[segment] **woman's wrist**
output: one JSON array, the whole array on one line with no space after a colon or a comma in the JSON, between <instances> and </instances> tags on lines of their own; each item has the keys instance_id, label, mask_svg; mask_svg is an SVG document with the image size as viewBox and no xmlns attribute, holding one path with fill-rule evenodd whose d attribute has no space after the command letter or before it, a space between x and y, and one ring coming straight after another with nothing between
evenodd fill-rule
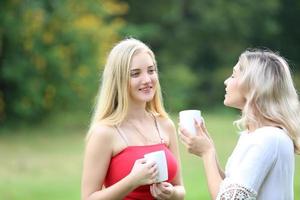
<instances>
[{"instance_id":1,"label":"woman's wrist","mask_svg":"<svg viewBox=\"0 0 300 200\"><path fill-rule=\"evenodd\" d=\"M202 158L205 162L206 159L207 161L213 159L215 159L216 155L215 149L213 148L203 153Z\"/></svg>"},{"instance_id":2,"label":"woman's wrist","mask_svg":"<svg viewBox=\"0 0 300 200\"><path fill-rule=\"evenodd\" d=\"M185 195L185 191L183 186L179 185L178 186L174 186L174 190L172 196L171 195L170 200L183 200Z\"/></svg>"},{"instance_id":3,"label":"woman's wrist","mask_svg":"<svg viewBox=\"0 0 300 200\"><path fill-rule=\"evenodd\" d=\"M138 187L139 185L137 181L136 181L134 176L132 176L134 175L130 173L129 175L124 178L124 180L125 178L128 185L132 190Z\"/></svg>"}]
</instances>

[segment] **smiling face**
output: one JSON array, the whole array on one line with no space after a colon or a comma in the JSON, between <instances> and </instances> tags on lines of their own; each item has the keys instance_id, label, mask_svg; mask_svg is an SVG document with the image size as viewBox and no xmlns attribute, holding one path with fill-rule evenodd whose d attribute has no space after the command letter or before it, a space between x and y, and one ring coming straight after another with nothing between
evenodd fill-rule
<instances>
[{"instance_id":1,"label":"smiling face","mask_svg":"<svg viewBox=\"0 0 300 200\"><path fill-rule=\"evenodd\" d=\"M226 79L224 83L226 87L225 90L226 92L224 101L224 105L242 110L245 104L246 100L239 87L239 81L241 77L241 73L239 67L239 63L238 63L234 66L232 75Z\"/></svg>"},{"instance_id":2,"label":"smiling face","mask_svg":"<svg viewBox=\"0 0 300 200\"><path fill-rule=\"evenodd\" d=\"M130 68L130 88L129 86L130 94L130 100L136 103L145 103L150 101L153 99L156 89L156 85L158 80L157 71L156 67L150 55L145 51L141 51L136 54L132 57L132 60Z\"/></svg>"}]
</instances>

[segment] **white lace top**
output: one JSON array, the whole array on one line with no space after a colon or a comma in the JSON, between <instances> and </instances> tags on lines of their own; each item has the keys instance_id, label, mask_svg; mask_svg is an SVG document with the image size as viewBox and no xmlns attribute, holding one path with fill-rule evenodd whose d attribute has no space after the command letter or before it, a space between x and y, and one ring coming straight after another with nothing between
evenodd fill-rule
<instances>
[{"instance_id":1,"label":"white lace top","mask_svg":"<svg viewBox=\"0 0 300 200\"><path fill-rule=\"evenodd\" d=\"M226 165L225 174L226 178L222 181L218 195L216 200L293 200L293 188L294 166L294 148L292 140L287 135L284 130L273 127L263 127L251 133L246 132L242 132L236 147L235 148Z\"/></svg>"}]
</instances>

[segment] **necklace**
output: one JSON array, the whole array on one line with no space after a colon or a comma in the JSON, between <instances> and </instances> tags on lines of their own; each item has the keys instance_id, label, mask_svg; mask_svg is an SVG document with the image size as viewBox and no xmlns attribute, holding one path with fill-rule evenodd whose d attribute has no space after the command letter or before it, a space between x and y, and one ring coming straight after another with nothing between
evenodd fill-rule
<instances>
[{"instance_id":1,"label":"necklace","mask_svg":"<svg viewBox=\"0 0 300 200\"><path fill-rule=\"evenodd\" d=\"M129 121L127 121L135 130L136 134L137 132L141 138L142 138L145 145L148 144L156 142L155 140L152 140L145 136L138 128L135 124Z\"/></svg>"}]
</instances>

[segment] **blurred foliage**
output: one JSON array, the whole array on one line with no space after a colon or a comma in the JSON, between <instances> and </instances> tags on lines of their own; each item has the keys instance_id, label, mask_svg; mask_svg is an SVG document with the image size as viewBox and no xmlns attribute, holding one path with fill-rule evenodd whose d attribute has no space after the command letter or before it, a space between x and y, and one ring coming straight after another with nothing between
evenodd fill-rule
<instances>
[{"instance_id":1,"label":"blurred foliage","mask_svg":"<svg viewBox=\"0 0 300 200\"><path fill-rule=\"evenodd\" d=\"M189 104L190 101L196 88L192 87L198 83L197 75L192 73L189 67L185 66L177 65L173 65L169 68L168 73L163 73L160 79L163 82L162 87L162 92L165 99L165 103L167 106L167 110L173 113L177 110L173 110L174 108L177 109L185 109L187 104Z\"/></svg>"},{"instance_id":2,"label":"blurred foliage","mask_svg":"<svg viewBox=\"0 0 300 200\"><path fill-rule=\"evenodd\" d=\"M209 109L222 104L224 93L224 81L230 74L241 52L248 48L257 47L266 47L279 52L290 61L298 90L300 86L300 59L299 55L300 48L300 1L294 0L237 0L233 1L223 0L161 0L138 1L134 0L88 0L84 1L74 0L59 1L55 0L24 1L18 0L1 0L0 5L0 122L12 119L33 119L42 118L44 114L56 109L90 109L93 104L94 97L98 87L100 74L108 52L114 43L124 37L133 36L149 44L157 56L163 93L167 109L174 112L184 108L205 108Z\"/></svg>"},{"instance_id":3,"label":"blurred foliage","mask_svg":"<svg viewBox=\"0 0 300 200\"><path fill-rule=\"evenodd\" d=\"M248 48L259 47L267 47L275 51L279 51L286 57L291 60L298 69L293 71L299 74L300 57L298 56L300 49L300 30L298 25L300 21L300 2L295 0L254 0L250 1L244 0L231 1L225 0L166 0L162 1L158 0L139 1L131 0L126 0L130 9L124 17L128 24L123 31L123 35L131 35L149 43L153 48L157 56L160 69L165 76L173 76L174 81L162 78L162 84L164 88L167 107L171 107L173 111L191 107L209 108L222 103L224 94L224 80L231 74L232 68L236 63L241 52ZM189 68L185 73L174 75L175 71L179 72L185 69L176 69L179 68ZM186 83L189 76L191 81ZM294 77L299 80L299 75ZM194 77L198 78L194 82Z\"/></svg>"},{"instance_id":4,"label":"blurred foliage","mask_svg":"<svg viewBox=\"0 0 300 200\"><path fill-rule=\"evenodd\" d=\"M0 84L0 120L11 119L36 119L41 117L52 109L68 107L73 104L73 109L79 106L84 107L87 103L91 104L91 98L95 93L99 81L95 74L99 74L100 69L105 61L106 53L119 38L118 30L126 24L119 16L127 11L127 6L110 0L92 1L68 0L64 1L54 0L25 1L17 0L5 0L0 2Z\"/></svg>"}]
</instances>

